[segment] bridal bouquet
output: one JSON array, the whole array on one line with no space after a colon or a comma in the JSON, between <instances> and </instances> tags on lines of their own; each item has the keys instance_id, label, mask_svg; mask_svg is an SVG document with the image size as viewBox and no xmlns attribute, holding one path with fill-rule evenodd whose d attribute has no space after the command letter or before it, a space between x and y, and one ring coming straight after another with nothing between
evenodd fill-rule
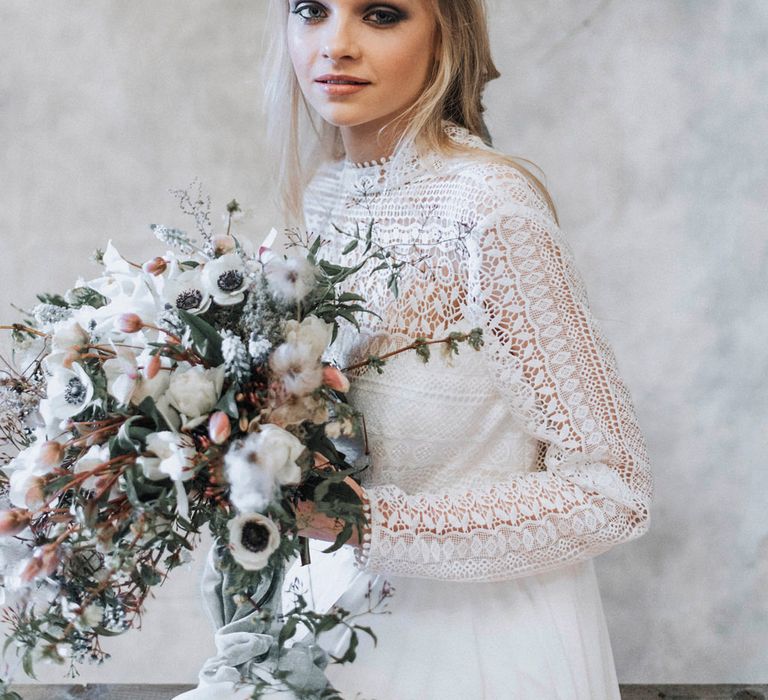
<instances>
[{"instance_id":1,"label":"bridal bouquet","mask_svg":"<svg viewBox=\"0 0 768 700\"><path fill-rule=\"evenodd\" d=\"M366 300L338 286L371 267L389 275L395 292L399 266L394 257L373 241L373 225L351 233L345 255L360 245L365 252L352 267L322 259L322 238L293 239L301 255L283 256L270 250L271 240L255 250L233 235L230 226L240 207L231 201L226 232L215 235L208 202L181 191L181 207L196 219L197 235L155 224L151 229L168 250L141 263L124 259L111 243L96 255L104 270L95 279L80 280L63 295L43 294L25 322L5 326L13 336L13 357L0 372L0 566L7 650L13 650L30 676L38 659L70 664L105 659L101 638L125 632L139 623L147 596L174 568L188 561L204 525L215 535L214 561L223 581L222 604L244 647L213 662L206 672L213 680L248 684L255 698L273 688L288 689L298 697L338 697L322 671L328 662L353 662L358 633L374 634L341 608L321 614L310 609L300 594L292 610L280 609L280 588L287 565L306 551L296 518L296 503L306 498L339 523L339 536L326 552L337 549L365 527L364 509L352 480L359 470L334 443L335 438L360 434L360 417L345 399L350 383L341 369L323 360L342 323L357 324ZM347 652L329 659L316 642L319 634L340 624L351 630ZM410 347L428 360L430 343L443 342L455 353L462 341L478 349L482 341L478 330L437 340L415 339ZM362 363L383 371L386 355ZM16 697L3 681L0 697Z\"/></svg>"}]
</instances>

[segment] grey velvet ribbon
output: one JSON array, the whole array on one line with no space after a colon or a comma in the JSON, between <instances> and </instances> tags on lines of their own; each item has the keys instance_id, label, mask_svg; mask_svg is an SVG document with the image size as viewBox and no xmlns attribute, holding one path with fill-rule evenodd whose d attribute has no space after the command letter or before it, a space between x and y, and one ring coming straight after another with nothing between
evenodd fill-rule
<instances>
[{"instance_id":1,"label":"grey velvet ribbon","mask_svg":"<svg viewBox=\"0 0 768 700\"><path fill-rule=\"evenodd\" d=\"M216 542L209 551L201 582L201 590L204 607L216 631L214 636L217 653L205 662L199 674L199 688L179 696L174 700L225 700L250 698L257 678L275 684L277 672L292 686L303 689L302 697L320 697L329 684L323 672L329 660L324 650L316 644L300 640L278 655L277 638L280 628L278 618L282 610L282 590L285 571L279 570L263 580L249 602L237 605L227 592L229 577L221 571ZM260 697L287 700L296 696L288 690L266 693Z\"/></svg>"}]
</instances>

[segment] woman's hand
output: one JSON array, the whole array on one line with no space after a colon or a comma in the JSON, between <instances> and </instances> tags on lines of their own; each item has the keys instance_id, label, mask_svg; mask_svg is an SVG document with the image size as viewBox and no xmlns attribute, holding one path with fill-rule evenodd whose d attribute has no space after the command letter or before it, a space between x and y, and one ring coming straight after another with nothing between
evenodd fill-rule
<instances>
[{"instance_id":1,"label":"woman's hand","mask_svg":"<svg viewBox=\"0 0 768 700\"><path fill-rule=\"evenodd\" d=\"M323 541L334 542L344 526L343 520L332 518L325 514L318 511L314 501L306 500L299 500L296 506L295 513L300 535L306 537ZM345 477L344 482L355 492L362 502L366 501L363 488L351 477ZM360 542L358 528L354 527L351 535L346 544L358 546Z\"/></svg>"}]
</instances>

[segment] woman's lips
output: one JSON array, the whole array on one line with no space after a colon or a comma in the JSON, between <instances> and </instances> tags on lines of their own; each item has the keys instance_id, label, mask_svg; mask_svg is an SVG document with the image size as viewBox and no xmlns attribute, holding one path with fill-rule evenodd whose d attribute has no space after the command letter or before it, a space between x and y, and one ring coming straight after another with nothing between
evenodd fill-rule
<instances>
[{"instance_id":1,"label":"woman's lips","mask_svg":"<svg viewBox=\"0 0 768 700\"><path fill-rule=\"evenodd\" d=\"M327 94L333 96L340 96L352 94L358 92L369 85L371 83L332 82L323 81L316 81L316 84Z\"/></svg>"}]
</instances>

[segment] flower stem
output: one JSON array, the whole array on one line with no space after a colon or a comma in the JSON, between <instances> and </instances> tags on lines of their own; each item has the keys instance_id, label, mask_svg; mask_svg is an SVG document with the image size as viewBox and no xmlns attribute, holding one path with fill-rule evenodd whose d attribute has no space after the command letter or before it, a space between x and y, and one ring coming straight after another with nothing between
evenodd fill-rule
<instances>
[{"instance_id":1,"label":"flower stem","mask_svg":"<svg viewBox=\"0 0 768 700\"><path fill-rule=\"evenodd\" d=\"M25 332L33 334L42 337L49 337L49 334L43 332L22 324L15 323L10 325L0 325L0 330L9 330L17 332Z\"/></svg>"},{"instance_id":2,"label":"flower stem","mask_svg":"<svg viewBox=\"0 0 768 700\"><path fill-rule=\"evenodd\" d=\"M398 349L377 357L380 360L384 360L410 350L414 350L425 345L445 344L456 338L446 337L447 338L415 341L405 347ZM369 366L373 360L369 359L346 367L340 371L347 372Z\"/></svg>"}]
</instances>

